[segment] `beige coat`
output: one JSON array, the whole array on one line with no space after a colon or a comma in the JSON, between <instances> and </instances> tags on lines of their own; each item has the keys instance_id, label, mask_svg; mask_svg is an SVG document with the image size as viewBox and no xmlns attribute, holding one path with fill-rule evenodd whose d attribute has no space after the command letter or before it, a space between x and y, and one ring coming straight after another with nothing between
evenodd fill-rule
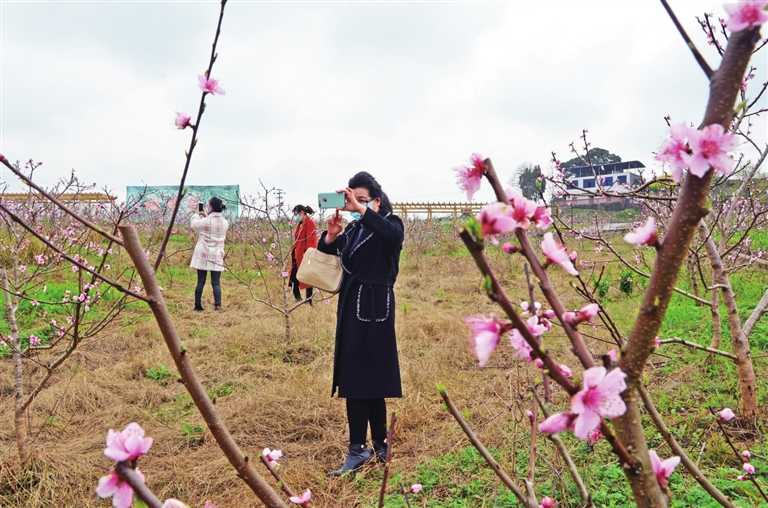
<instances>
[{"instance_id":1,"label":"beige coat","mask_svg":"<svg viewBox=\"0 0 768 508\"><path fill-rule=\"evenodd\" d=\"M198 233L198 239L195 247L190 265L194 269L210 271L224 271L224 248L227 229L228 231L228 222L222 213L213 212L204 218L196 214L191 217L191 228Z\"/></svg>"}]
</instances>

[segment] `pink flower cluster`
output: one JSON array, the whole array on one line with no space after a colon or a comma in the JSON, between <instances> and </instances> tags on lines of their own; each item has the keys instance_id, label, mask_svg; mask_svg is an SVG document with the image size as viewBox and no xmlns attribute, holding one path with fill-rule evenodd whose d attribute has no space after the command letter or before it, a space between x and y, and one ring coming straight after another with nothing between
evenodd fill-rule
<instances>
[{"instance_id":1,"label":"pink flower cluster","mask_svg":"<svg viewBox=\"0 0 768 508\"><path fill-rule=\"evenodd\" d=\"M704 177L711 167L720 175L729 175L735 165L735 160L728 155L736 146L736 138L733 134L729 133L719 124L711 124L699 130L689 127L683 124L676 124L671 127L669 137L656 156L656 159L670 166L673 179L679 182L685 169L698 178Z\"/></svg>"},{"instance_id":2,"label":"pink flower cluster","mask_svg":"<svg viewBox=\"0 0 768 508\"><path fill-rule=\"evenodd\" d=\"M726 23L731 32L735 32L750 28L758 27L768 21L768 11L765 10L768 6L768 0L741 0L740 2L726 4L724 7L729 17Z\"/></svg>"},{"instance_id":3,"label":"pink flower cluster","mask_svg":"<svg viewBox=\"0 0 768 508\"><path fill-rule=\"evenodd\" d=\"M626 406L620 395L626 388L625 379L626 375L621 369L615 368L609 372L603 367L592 367L585 371L583 377L583 388L572 397L570 411L554 414L542 422L539 426L539 431L547 433L557 433L572 429L576 436L583 440L587 440L592 432L598 428L604 418L610 419L623 415L626 411Z\"/></svg>"},{"instance_id":4,"label":"pink flower cluster","mask_svg":"<svg viewBox=\"0 0 768 508\"><path fill-rule=\"evenodd\" d=\"M573 326L577 325L583 322L590 322L598 313L600 309L599 305L595 303L589 303L581 308L580 310L574 312L572 311L565 312L563 316L564 321Z\"/></svg>"},{"instance_id":5,"label":"pink flower cluster","mask_svg":"<svg viewBox=\"0 0 768 508\"><path fill-rule=\"evenodd\" d=\"M541 244L541 248L546 260L547 264L555 264L561 267L567 273L574 276L579 275L573 263L576 257L576 252L568 253L564 246L557 240L554 237L552 233L545 233Z\"/></svg>"},{"instance_id":6,"label":"pink flower cluster","mask_svg":"<svg viewBox=\"0 0 768 508\"><path fill-rule=\"evenodd\" d=\"M470 164L455 169L458 184L461 189L466 192L468 200L472 200L474 195L479 189L481 185L483 175L485 174L485 168L484 157L477 153L473 153L470 158Z\"/></svg>"},{"instance_id":7,"label":"pink flower cluster","mask_svg":"<svg viewBox=\"0 0 768 508\"><path fill-rule=\"evenodd\" d=\"M543 498L539 504L539 508L555 508L559 505L558 504L556 500L548 496L547 496Z\"/></svg>"},{"instance_id":8,"label":"pink flower cluster","mask_svg":"<svg viewBox=\"0 0 768 508\"><path fill-rule=\"evenodd\" d=\"M291 496L289 499L291 503L302 506L308 505L312 497L311 489L306 489L302 494L295 496Z\"/></svg>"},{"instance_id":9,"label":"pink flower cluster","mask_svg":"<svg viewBox=\"0 0 768 508\"><path fill-rule=\"evenodd\" d=\"M225 91L220 85L218 80L208 77L207 72L198 76L198 83L200 88L204 93L208 93L212 95L225 95Z\"/></svg>"},{"instance_id":10,"label":"pink flower cluster","mask_svg":"<svg viewBox=\"0 0 768 508\"><path fill-rule=\"evenodd\" d=\"M656 476L657 481L662 489L666 489L670 477L674 470L680 462L680 456L674 456L662 461L654 450L649 451L652 469Z\"/></svg>"},{"instance_id":11,"label":"pink flower cluster","mask_svg":"<svg viewBox=\"0 0 768 508\"><path fill-rule=\"evenodd\" d=\"M152 445L153 439L145 436L145 432L140 425L134 422L129 424L120 432L109 429L106 439L105 456L117 462L128 461L133 461L146 454ZM114 508L130 508L133 503L133 491L129 484L121 479L114 469L107 475L100 478L96 492L99 497L104 498L112 497ZM134 469L143 482L144 477L139 470Z\"/></svg>"},{"instance_id":12,"label":"pink flower cluster","mask_svg":"<svg viewBox=\"0 0 768 508\"><path fill-rule=\"evenodd\" d=\"M643 225L633 230L625 235L624 239L626 242L636 246L657 246L658 242L657 225L654 217L649 217Z\"/></svg>"},{"instance_id":13,"label":"pink flower cluster","mask_svg":"<svg viewBox=\"0 0 768 508\"><path fill-rule=\"evenodd\" d=\"M527 199L517 192L511 192L510 204L497 202L484 206L477 218L480 223L483 236L490 238L495 244L499 235L513 232L518 229L528 229L532 224L541 229L546 229L552 222L550 208L539 206L533 201ZM511 245L505 248L505 252L511 252L515 249Z\"/></svg>"},{"instance_id":14,"label":"pink flower cluster","mask_svg":"<svg viewBox=\"0 0 768 508\"><path fill-rule=\"evenodd\" d=\"M284 456L281 450L272 450L269 448L264 448L262 452L262 457L268 462L274 465L278 465L278 461Z\"/></svg>"}]
</instances>

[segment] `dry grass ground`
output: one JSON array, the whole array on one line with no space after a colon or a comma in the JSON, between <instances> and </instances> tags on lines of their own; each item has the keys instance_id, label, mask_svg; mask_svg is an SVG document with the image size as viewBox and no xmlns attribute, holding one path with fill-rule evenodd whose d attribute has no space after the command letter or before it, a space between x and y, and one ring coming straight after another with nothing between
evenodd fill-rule
<instances>
[{"instance_id":1,"label":"dry grass ground","mask_svg":"<svg viewBox=\"0 0 768 508\"><path fill-rule=\"evenodd\" d=\"M149 485L161 498L178 497L197 507L211 499L221 508L260 506L223 457L176 376L167 350L148 311L139 307L129 311L98 340L85 343L34 405L31 415L36 460L33 472L19 473L13 439L10 364L0 363L0 507L85 507L109 505L95 497L95 484L111 463L102 453L106 431L136 420L156 440L150 454L139 463ZM355 479L329 480L324 471L338 465L345 451L346 433L343 401L329 397L336 300L299 309L293 316L293 340L286 344L280 315L252 301L249 292L224 275L225 310L215 313L209 303L204 314L191 311L192 277L177 277L165 288L174 319L195 366L240 446L255 459L263 447L280 448L287 455L281 467L286 480L297 490L311 487L317 507L373 506L381 470L371 467ZM404 483L416 481L425 463L466 449L466 439L441 405L434 384L442 382L476 428L507 464L521 463L527 445L519 401L530 399L524 388L535 372L515 361L507 348L500 348L488 368L478 370L468 352L463 315L494 310L484 297L472 260L450 247L430 255L405 255L397 288L397 329L405 398L388 402L390 412L397 412L400 423L393 469ZM415 506L512 506L491 502L501 489L492 481L481 486L488 494L467 498L464 504L448 503L455 485L472 482L479 474L477 466L442 470L443 476ZM497 260L516 299L524 298L519 261L506 258ZM552 476L550 464L556 464L557 485L568 483L559 461L544 450L541 475ZM551 350L564 349L556 331L547 341ZM593 341L594 351L603 352L610 346Z\"/></svg>"}]
</instances>

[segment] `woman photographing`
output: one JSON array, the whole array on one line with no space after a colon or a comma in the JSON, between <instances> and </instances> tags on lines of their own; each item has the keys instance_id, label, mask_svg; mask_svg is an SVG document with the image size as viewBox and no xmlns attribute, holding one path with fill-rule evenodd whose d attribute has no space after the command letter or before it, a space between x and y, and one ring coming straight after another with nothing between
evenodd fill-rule
<instances>
[{"instance_id":1,"label":"woman photographing","mask_svg":"<svg viewBox=\"0 0 768 508\"><path fill-rule=\"evenodd\" d=\"M207 204L208 213L201 209L191 217L191 228L199 235L195 246L190 266L197 271L197 284L195 290L195 311L203 311L202 296L208 271L211 273L211 284L214 296L214 308L220 311L222 303L220 279L224 266L224 248L228 226L228 222L222 213L226 207L218 197L212 197Z\"/></svg>"},{"instance_id":2,"label":"woman photographing","mask_svg":"<svg viewBox=\"0 0 768 508\"><path fill-rule=\"evenodd\" d=\"M339 397L345 398L349 431L349 448L347 457L342 466L329 474L336 476L355 471L374 458L384 462L387 452L387 423L386 398L401 397L402 393L395 330L395 299L393 289L399 270L399 258L404 238L403 222L393 212L388 198L375 178L366 172L360 172L351 178L345 190L345 210L352 213L354 219L344 230L338 213L329 221L327 230L322 235L318 247L320 251L340 256L344 273L338 302L332 393L338 392ZM369 425L371 430L373 451L366 446Z\"/></svg>"},{"instance_id":3,"label":"woman photographing","mask_svg":"<svg viewBox=\"0 0 768 508\"><path fill-rule=\"evenodd\" d=\"M306 290L306 298L311 306L312 303L313 288L297 280L296 276L298 268L301 264L305 253L308 248L316 248L318 241L316 225L311 216L315 211L309 206L298 205L293 208L293 221L296 225L294 232L294 242L291 254L291 269L289 282L292 287L294 296L297 302L302 300L301 295L301 289Z\"/></svg>"}]
</instances>

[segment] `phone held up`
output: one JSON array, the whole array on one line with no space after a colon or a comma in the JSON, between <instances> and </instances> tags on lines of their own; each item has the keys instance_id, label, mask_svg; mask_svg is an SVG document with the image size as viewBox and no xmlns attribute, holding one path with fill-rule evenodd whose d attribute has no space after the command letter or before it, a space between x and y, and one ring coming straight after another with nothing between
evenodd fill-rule
<instances>
[{"instance_id":1,"label":"phone held up","mask_svg":"<svg viewBox=\"0 0 768 508\"><path fill-rule=\"evenodd\" d=\"M346 204L345 200L345 196L343 192L334 192L330 193L318 193L318 204L319 208L324 209L343 209Z\"/></svg>"},{"instance_id":2,"label":"phone held up","mask_svg":"<svg viewBox=\"0 0 768 508\"><path fill-rule=\"evenodd\" d=\"M204 204L202 203L198 203L198 212L203 212L204 210Z\"/></svg>"}]
</instances>

